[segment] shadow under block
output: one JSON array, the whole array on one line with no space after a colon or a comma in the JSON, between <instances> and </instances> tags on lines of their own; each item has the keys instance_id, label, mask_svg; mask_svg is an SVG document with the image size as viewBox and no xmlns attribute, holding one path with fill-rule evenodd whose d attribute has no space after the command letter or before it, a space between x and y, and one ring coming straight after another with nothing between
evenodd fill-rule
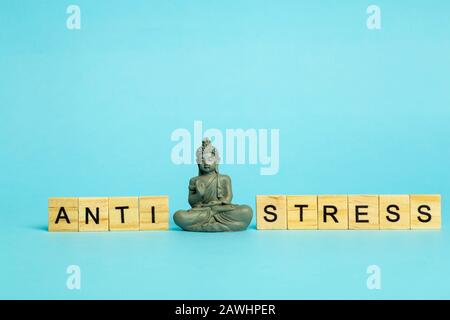
<instances>
[{"instance_id":1,"label":"shadow under block","mask_svg":"<svg viewBox=\"0 0 450 320\"><path fill-rule=\"evenodd\" d=\"M411 228L410 221L410 195L379 195L379 209L380 229L385 230L408 230Z\"/></svg>"},{"instance_id":2,"label":"shadow under block","mask_svg":"<svg viewBox=\"0 0 450 320\"><path fill-rule=\"evenodd\" d=\"M262 230L282 230L287 229L286 195L257 195L256 198L257 224L257 229Z\"/></svg>"},{"instance_id":3,"label":"shadow under block","mask_svg":"<svg viewBox=\"0 0 450 320\"><path fill-rule=\"evenodd\" d=\"M109 197L109 231L139 231L139 197Z\"/></svg>"},{"instance_id":4,"label":"shadow under block","mask_svg":"<svg viewBox=\"0 0 450 320\"><path fill-rule=\"evenodd\" d=\"M140 228L141 231L154 230L168 230L169 212L168 196L140 196L139 199L139 206Z\"/></svg>"},{"instance_id":5,"label":"shadow under block","mask_svg":"<svg viewBox=\"0 0 450 320\"><path fill-rule=\"evenodd\" d=\"M349 217L348 221L350 230L375 230L379 229L379 195L348 195L348 207Z\"/></svg>"},{"instance_id":6,"label":"shadow under block","mask_svg":"<svg viewBox=\"0 0 450 320\"><path fill-rule=\"evenodd\" d=\"M410 195L411 224L411 229L441 229L441 195Z\"/></svg>"},{"instance_id":7,"label":"shadow under block","mask_svg":"<svg viewBox=\"0 0 450 320\"><path fill-rule=\"evenodd\" d=\"M108 198L106 197L104 198L79 198L79 232L96 231L109 231L109 211Z\"/></svg>"},{"instance_id":8,"label":"shadow under block","mask_svg":"<svg viewBox=\"0 0 450 320\"><path fill-rule=\"evenodd\" d=\"M317 196L303 195L296 196L294 195L287 195L287 219L288 229L306 230L307 229L318 229L317 212Z\"/></svg>"},{"instance_id":9,"label":"shadow under block","mask_svg":"<svg viewBox=\"0 0 450 320\"><path fill-rule=\"evenodd\" d=\"M318 195L318 228L325 230L341 230L348 229L348 199L347 195Z\"/></svg>"},{"instance_id":10,"label":"shadow under block","mask_svg":"<svg viewBox=\"0 0 450 320\"><path fill-rule=\"evenodd\" d=\"M53 232L78 232L79 228L78 223L78 198L48 198L48 231Z\"/></svg>"}]
</instances>

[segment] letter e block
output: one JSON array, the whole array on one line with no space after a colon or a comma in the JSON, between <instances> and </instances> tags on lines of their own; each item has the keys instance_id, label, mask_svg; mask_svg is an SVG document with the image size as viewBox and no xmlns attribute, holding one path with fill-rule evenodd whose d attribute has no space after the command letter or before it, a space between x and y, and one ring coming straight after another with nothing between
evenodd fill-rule
<instances>
[{"instance_id":1,"label":"letter e block","mask_svg":"<svg viewBox=\"0 0 450 320\"><path fill-rule=\"evenodd\" d=\"M318 229L318 223L317 219L318 215L317 208L317 196L306 195L302 195L298 196L293 195L291 196L287 196L287 203L288 225L288 229Z\"/></svg>"},{"instance_id":2,"label":"letter e block","mask_svg":"<svg viewBox=\"0 0 450 320\"><path fill-rule=\"evenodd\" d=\"M379 229L379 199L378 195L349 195L348 198L349 222L349 229L354 230L375 230Z\"/></svg>"},{"instance_id":3,"label":"letter e block","mask_svg":"<svg viewBox=\"0 0 450 320\"><path fill-rule=\"evenodd\" d=\"M109 197L109 231L139 231L139 197Z\"/></svg>"},{"instance_id":4,"label":"letter e block","mask_svg":"<svg viewBox=\"0 0 450 320\"><path fill-rule=\"evenodd\" d=\"M79 232L98 231L109 231L109 213L108 198L79 198Z\"/></svg>"},{"instance_id":5,"label":"letter e block","mask_svg":"<svg viewBox=\"0 0 450 320\"><path fill-rule=\"evenodd\" d=\"M410 195L411 224L411 229L441 229L441 195Z\"/></svg>"},{"instance_id":6,"label":"letter e block","mask_svg":"<svg viewBox=\"0 0 450 320\"><path fill-rule=\"evenodd\" d=\"M379 209L380 225L380 229L385 230L407 230L411 228L410 221L410 199L409 195L379 195Z\"/></svg>"},{"instance_id":7,"label":"letter e block","mask_svg":"<svg viewBox=\"0 0 450 320\"><path fill-rule=\"evenodd\" d=\"M262 230L283 230L287 229L287 219L286 200L286 196L282 195L257 195L256 198L257 224L257 229Z\"/></svg>"},{"instance_id":8,"label":"letter e block","mask_svg":"<svg viewBox=\"0 0 450 320\"><path fill-rule=\"evenodd\" d=\"M168 230L169 213L169 209L168 196L141 196L139 199L140 231L156 230Z\"/></svg>"},{"instance_id":9,"label":"letter e block","mask_svg":"<svg viewBox=\"0 0 450 320\"><path fill-rule=\"evenodd\" d=\"M48 198L48 232L78 232L79 229L78 224L78 198Z\"/></svg>"},{"instance_id":10,"label":"letter e block","mask_svg":"<svg viewBox=\"0 0 450 320\"><path fill-rule=\"evenodd\" d=\"M341 230L348 229L348 199L347 195L318 195L318 225L319 229L328 230Z\"/></svg>"}]
</instances>

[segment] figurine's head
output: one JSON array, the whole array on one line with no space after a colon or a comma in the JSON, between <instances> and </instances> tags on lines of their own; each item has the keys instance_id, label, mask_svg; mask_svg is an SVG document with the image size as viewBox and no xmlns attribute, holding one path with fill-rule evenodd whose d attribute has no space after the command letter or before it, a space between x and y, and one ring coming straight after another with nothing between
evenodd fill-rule
<instances>
[{"instance_id":1,"label":"figurine's head","mask_svg":"<svg viewBox=\"0 0 450 320\"><path fill-rule=\"evenodd\" d=\"M202 142L202 146L197 149L196 156L196 161L198 165L199 169L199 175L203 174L207 174L213 172L218 172L218 166L220 159L219 154L217 150L211 143L211 142L208 138L204 138Z\"/></svg>"}]
</instances>

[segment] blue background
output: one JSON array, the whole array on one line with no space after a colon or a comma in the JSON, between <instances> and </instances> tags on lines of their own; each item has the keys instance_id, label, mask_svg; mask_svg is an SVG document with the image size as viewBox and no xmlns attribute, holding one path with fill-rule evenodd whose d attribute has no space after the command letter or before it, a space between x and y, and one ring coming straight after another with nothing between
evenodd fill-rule
<instances>
[{"instance_id":1,"label":"blue background","mask_svg":"<svg viewBox=\"0 0 450 320\"><path fill-rule=\"evenodd\" d=\"M450 298L450 236L447 200L450 189L450 109L450 3L446 1L375 1L381 8L382 30L368 30L366 25L368 1L146 1L76 0L81 9L81 30L66 29L66 8L72 1L0 1L0 165L1 171L0 298L259 298ZM254 224L247 232L220 234L181 233L172 222L170 232L47 233L47 198L54 196L86 196L169 195L171 209L187 208L187 182L197 171L195 166L173 164L169 155L175 143L169 137L177 127L192 131L194 120L203 121L204 128L280 128L280 173L262 177L256 165L223 165L221 171L232 176L236 203L254 204L255 194L400 193L442 193L443 221L442 231L337 231L256 231ZM81 266L81 291L66 289L66 267L72 264ZM382 290L368 290L366 268L372 264L381 266Z\"/></svg>"}]
</instances>

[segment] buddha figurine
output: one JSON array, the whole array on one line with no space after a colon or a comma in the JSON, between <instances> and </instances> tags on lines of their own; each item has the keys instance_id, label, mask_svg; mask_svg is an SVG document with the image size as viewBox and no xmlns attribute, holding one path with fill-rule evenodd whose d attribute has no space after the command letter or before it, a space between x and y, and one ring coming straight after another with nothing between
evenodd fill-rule
<instances>
[{"instance_id":1,"label":"buddha figurine","mask_svg":"<svg viewBox=\"0 0 450 320\"><path fill-rule=\"evenodd\" d=\"M252 210L249 206L232 204L232 195L231 180L229 176L219 174L218 170L219 156L217 149L213 146L208 138L205 138L196 153L196 159L199 170L199 175L190 179L188 201L192 208L186 211L182 210L175 212L173 217L176 224L184 230L189 231L211 232L234 231L238 231L245 230L250 223L253 215Z\"/></svg>"}]
</instances>

